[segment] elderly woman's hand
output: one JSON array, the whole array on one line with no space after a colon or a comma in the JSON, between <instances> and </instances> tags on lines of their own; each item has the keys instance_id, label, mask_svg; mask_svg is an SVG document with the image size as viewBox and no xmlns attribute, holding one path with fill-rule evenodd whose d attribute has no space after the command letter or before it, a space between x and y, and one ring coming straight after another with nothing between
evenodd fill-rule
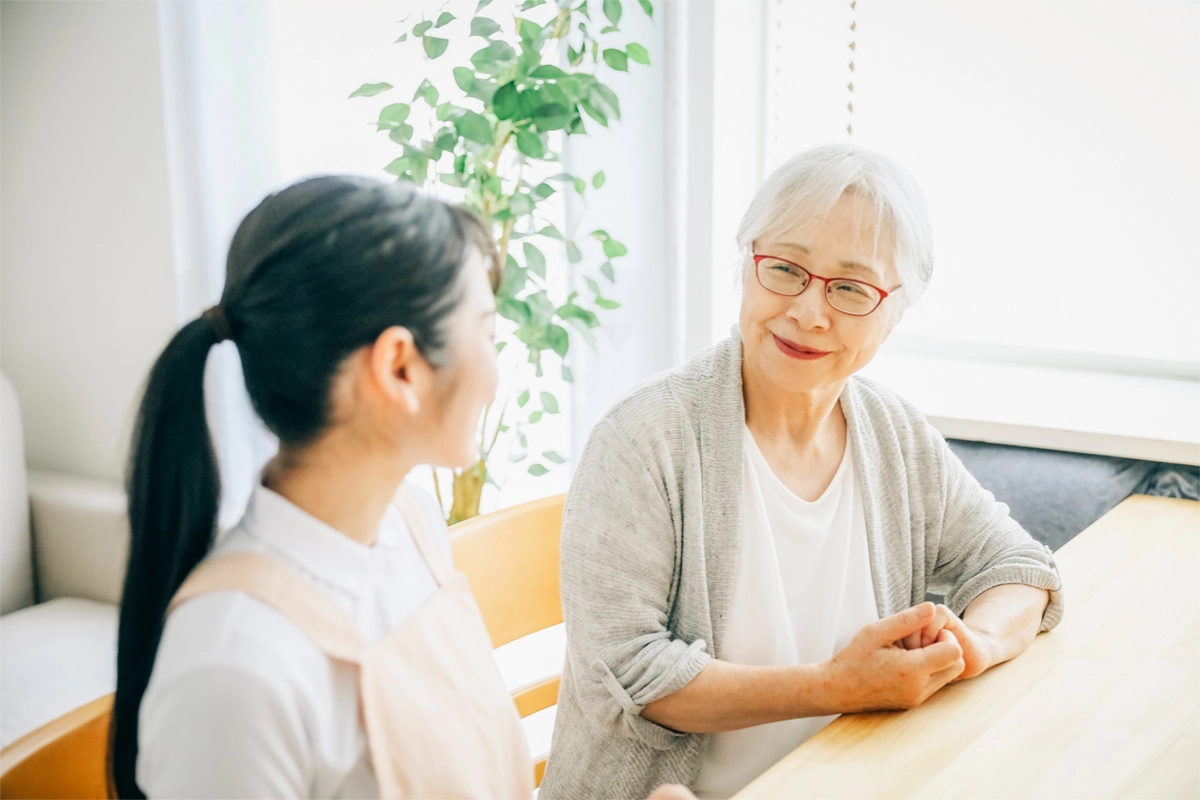
<instances>
[{"instance_id":1,"label":"elderly woman's hand","mask_svg":"<svg viewBox=\"0 0 1200 800\"><path fill-rule=\"evenodd\" d=\"M962 649L964 669L954 680L963 680L975 677L988 669L994 662L994 643L987 637L974 631L967 625L944 604L940 604L935 607L934 619L919 631L912 633L901 642L907 650L916 650L927 647L937 642L943 631L949 632L956 640Z\"/></svg>"},{"instance_id":2,"label":"elderly woman's hand","mask_svg":"<svg viewBox=\"0 0 1200 800\"><path fill-rule=\"evenodd\" d=\"M903 644L907 636L919 634L935 620L935 606L931 603L924 603L866 626L826 666L830 688L837 695L836 705L839 712L913 708L960 675L965 667L962 649L955 637L947 630L939 630L934 641L924 648L909 650Z\"/></svg>"}]
</instances>

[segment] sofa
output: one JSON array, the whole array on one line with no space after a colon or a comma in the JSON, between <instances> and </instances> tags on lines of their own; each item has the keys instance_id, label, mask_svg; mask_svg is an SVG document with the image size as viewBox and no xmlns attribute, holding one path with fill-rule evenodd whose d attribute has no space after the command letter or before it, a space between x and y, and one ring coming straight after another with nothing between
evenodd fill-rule
<instances>
[{"instance_id":1,"label":"sofa","mask_svg":"<svg viewBox=\"0 0 1200 800\"><path fill-rule=\"evenodd\" d=\"M0 744L5 746L49 721L115 689L117 613L128 549L129 534L124 491L117 483L48 472L26 470L20 410L15 388L6 376L0 376Z\"/></svg>"}]
</instances>

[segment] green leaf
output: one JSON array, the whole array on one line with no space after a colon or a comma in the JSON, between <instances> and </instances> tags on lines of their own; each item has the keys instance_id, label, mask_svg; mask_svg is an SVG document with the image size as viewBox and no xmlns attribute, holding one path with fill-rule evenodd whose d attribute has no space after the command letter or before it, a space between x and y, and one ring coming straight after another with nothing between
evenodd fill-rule
<instances>
[{"instance_id":1,"label":"green leaf","mask_svg":"<svg viewBox=\"0 0 1200 800\"><path fill-rule=\"evenodd\" d=\"M477 14L484 8L490 4L493 0L479 0L476 9L475 13Z\"/></svg>"},{"instance_id":2,"label":"green leaf","mask_svg":"<svg viewBox=\"0 0 1200 800\"><path fill-rule=\"evenodd\" d=\"M546 79L555 80L567 77L567 73L555 66L551 65L542 65L531 72L528 77L539 79Z\"/></svg>"},{"instance_id":3,"label":"green leaf","mask_svg":"<svg viewBox=\"0 0 1200 800\"><path fill-rule=\"evenodd\" d=\"M653 18L653 8L651 0L639 0L639 2L646 15Z\"/></svg>"},{"instance_id":4,"label":"green leaf","mask_svg":"<svg viewBox=\"0 0 1200 800\"><path fill-rule=\"evenodd\" d=\"M628 71L628 58L623 50L612 48L604 49L602 55L606 64L613 69L619 71Z\"/></svg>"},{"instance_id":5,"label":"green leaf","mask_svg":"<svg viewBox=\"0 0 1200 800\"><path fill-rule=\"evenodd\" d=\"M620 308L621 304L619 302L600 297L595 298L596 305L602 309L613 310Z\"/></svg>"},{"instance_id":6,"label":"green leaf","mask_svg":"<svg viewBox=\"0 0 1200 800\"><path fill-rule=\"evenodd\" d=\"M518 397L517 402L519 407L523 408L528 402L530 398L531 394L529 389L525 389Z\"/></svg>"},{"instance_id":7,"label":"green leaf","mask_svg":"<svg viewBox=\"0 0 1200 800\"><path fill-rule=\"evenodd\" d=\"M533 424L539 423L545 412L539 411L532 411L529 417L529 422Z\"/></svg>"},{"instance_id":8,"label":"green leaf","mask_svg":"<svg viewBox=\"0 0 1200 800\"><path fill-rule=\"evenodd\" d=\"M573 373L566 364L562 365L561 374L563 380L568 383L574 383L574 378Z\"/></svg>"},{"instance_id":9,"label":"green leaf","mask_svg":"<svg viewBox=\"0 0 1200 800\"><path fill-rule=\"evenodd\" d=\"M534 208L534 200L527 194L519 193L512 196L509 201L509 205L514 215L521 216L532 213Z\"/></svg>"},{"instance_id":10,"label":"green leaf","mask_svg":"<svg viewBox=\"0 0 1200 800\"><path fill-rule=\"evenodd\" d=\"M532 321L532 314L528 303L511 297L501 299L498 305L497 312L503 317L517 323L519 325L529 325Z\"/></svg>"},{"instance_id":11,"label":"green leaf","mask_svg":"<svg viewBox=\"0 0 1200 800\"><path fill-rule=\"evenodd\" d=\"M544 465L536 463L528 467L529 474L539 477L548 473L549 471ZM532 415L531 416L531 422L533 422Z\"/></svg>"},{"instance_id":12,"label":"green leaf","mask_svg":"<svg viewBox=\"0 0 1200 800\"><path fill-rule=\"evenodd\" d=\"M598 171L593 177L592 184L595 189L599 189L606 183L606 178L603 171Z\"/></svg>"},{"instance_id":13,"label":"green leaf","mask_svg":"<svg viewBox=\"0 0 1200 800\"><path fill-rule=\"evenodd\" d=\"M644 65L648 65L651 63L649 53L645 47L636 43L630 43L626 48L626 53L631 60Z\"/></svg>"},{"instance_id":14,"label":"green leaf","mask_svg":"<svg viewBox=\"0 0 1200 800\"><path fill-rule=\"evenodd\" d=\"M448 47L449 41L443 38L425 36L423 39L424 49L427 56L431 59L435 59L444 54Z\"/></svg>"},{"instance_id":15,"label":"green leaf","mask_svg":"<svg viewBox=\"0 0 1200 800\"><path fill-rule=\"evenodd\" d=\"M471 20L470 29L470 36L478 36L486 38L501 30L501 26L492 19L481 17L476 17Z\"/></svg>"},{"instance_id":16,"label":"green leaf","mask_svg":"<svg viewBox=\"0 0 1200 800\"><path fill-rule=\"evenodd\" d=\"M526 259L526 263L529 269L543 279L546 277L546 262L544 254L535 246L526 241L523 245L523 249Z\"/></svg>"},{"instance_id":17,"label":"green leaf","mask_svg":"<svg viewBox=\"0 0 1200 800\"><path fill-rule=\"evenodd\" d=\"M600 270L606 279L611 283L615 283L615 275L613 265L608 260L601 265Z\"/></svg>"},{"instance_id":18,"label":"green leaf","mask_svg":"<svg viewBox=\"0 0 1200 800\"><path fill-rule=\"evenodd\" d=\"M573 67L577 66L582 62L583 56L583 50L578 51L572 46L568 44L568 64Z\"/></svg>"},{"instance_id":19,"label":"green leaf","mask_svg":"<svg viewBox=\"0 0 1200 800\"><path fill-rule=\"evenodd\" d=\"M596 107L601 109L609 118L620 120L620 110L619 101L615 93L608 87L598 82L591 87L589 94L589 99Z\"/></svg>"},{"instance_id":20,"label":"green leaf","mask_svg":"<svg viewBox=\"0 0 1200 800\"><path fill-rule=\"evenodd\" d=\"M393 88L391 84L384 82L379 83L365 83L349 95L349 98L362 97L370 97L376 95Z\"/></svg>"},{"instance_id":21,"label":"green leaf","mask_svg":"<svg viewBox=\"0 0 1200 800\"><path fill-rule=\"evenodd\" d=\"M444 102L437 106L435 113L436 120L443 122L455 119L467 111L449 102Z\"/></svg>"},{"instance_id":22,"label":"green leaf","mask_svg":"<svg viewBox=\"0 0 1200 800\"><path fill-rule=\"evenodd\" d=\"M499 87L493 96L493 110L498 119L505 120L513 119L519 113L519 96L514 82L508 82Z\"/></svg>"},{"instance_id":23,"label":"green leaf","mask_svg":"<svg viewBox=\"0 0 1200 800\"><path fill-rule=\"evenodd\" d=\"M404 33L393 43L400 43L405 42L408 38L408 34Z\"/></svg>"},{"instance_id":24,"label":"green leaf","mask_svg":"<svg viewBox=\"0 0 1200 800\"><path fill-rule=\"evenodd\" d=\"M585 194L586 188L586 182L581 178L576 177L573 181L573 185L576 192L581 195L581 196Z\"/></svg>"},{"instance_id":25,"label":"green leaf","mask_svg":"<svg viewBox=\"0 0 1200 800\"><path fill-rule=\"evenodd\" d=\"M410 114L410 106L403 103L396 103L385 106L381 111L377 123L377 130L389 129L397 127L404 123Z\"/></svg>"},{"instance_id":26,"label":"green leaf","mask_svg":"<svg viewBox=\"0 0 1200 800\"><path fill-rule=\"evenodd\" d=\"M533 42L542 31L542 27L528 19L522 18L517 22L518 33L521 39L527 42Z\"/></svg>"},{"instance_id":27,"label":"green leaf","mask_svg":"<svg viewBox=\"0 0 1200 800\"><path fill-rule=\"evenodd\" d=\"M467 92L471 90L475 82L475 75L473 70L463 67L456 67L452 70L455 82L462 91Z\"/></svg>"},{"instance_id":28,"label":"green leaf","mask_svg":"<svg viewBox=\"0 0 1200 800\"><path fill-rule=\"evenodd\" d=\"M615 239L609 238L603 242L603 249L606 256L611 259L626 255L628 251L625 245Z\"/></svg>"},{"instance_id":29,"label":"green leaf","mask_svg":"<svg viewBox=\"0 0 1200 800\"><path fill-rule=\"evenodd\" d=\"M580 263L582 260L582 255L577 245L573 242L568 242L566 243L568 259L570 263Z\"/></svg>"},{"instance_id":30,"label":"green leaf","mask_svg":"<svg viewBox=\"0 0 1200 800\"><path fill-rule=\"evenodd\" d=\"M620 0L604 0L603 5L603 12L606 18L615 26L618 24L622 15L622 5Z\"/></svg>"},{"instance_id":31,"label":"green leaf","mask_svg":"<svg viewBox=\"0 0 1200 800\"><path fill-rule=\"evenodd\" d=\"M516 60L517 55L512 46L502 41L490 41L488 46L478 51L471 56L471 61L478 71L488 74L497 75L501 73Z\"/></svg>"},{"instance_id":32,"label":"green leaf","mask_svg":"<svg viewBox=\"0 0 1200 800\"><path fill-rule=\"evenodd\" d=\"M569 124L574 115L570 108L556 103L549 103L541 106L532 114L533 120L539 131L544 132L563 129Z\"/></svg>"},{"instance_id":33,"label":"green leaf","mask_svg":"<svg viewBox=\"0 0 1200 800\"><path fill-rule=\"evenodd\" d=\"M533 193L538 197L542 199L547 199L555 192L555 188L544 182L539 184L534 188Z\"/></svg>"},{"instance_id":34,"label":"green leaf","mask_svg":"<svg viewBox=\"0 0 1200 800\"><path fill-rule=\"evenodd\" d=\"M602 296L599 285L595 280L588 276L584 276L585 282L596 297Z\"/></svg>"},{"instance_id":35,"label":"green leaf","mask_svg":"<svg viewBox=\"0 0 1200 800\"><path fill-rule=\"evenodd\" d=\"M419 37L423 37L429 29L433 27L433 22L429 21L424 21L414 26L412 30L414 36Z\"/></svg>"},{"instance_id":36,"label":"green leaf","mask_svg":"<svg viewBox=\"0 0 1200 800\"><path fill-rule=\"evenodd\" d=\"M525 2L520 6L520 10L525 11L539 6L544 5L546 0L525 0Z\"/></svg>"},{"instance_id":37,"label":"green leaf","mask_svg":"<svg viewBox=\"0 0 1200 800\"><path fill-rule=\"evenodd\" d=\"M439 17L434 27L437 28L441 28L448 24L456 19L454 15L448 12L443 12Z\"/></svg>"},{"instance_id":38,"label":"green leaf","mask_svg":"<svg viewBox=\"0 0 1200 800\"><path fill-rule=\"evenodd\" d=\"M437 135L434 141L435 146L445 151L449 151L453 149L458 139L456 131L452 128L443 128Z\"/></svg>"},{"instance_id":39,"label":"green leaf","mask_svg":"<svg viewBox=\"0 0 1200 800\"><path fill-rule=\"evenodd\" d=\"M570 344L570 340L568 332L560 326L551 323L547 332L547 337L553 350L561 357L565 357L569 349Z\"/></svg>"},{"instance_id":40,"label":"green leaf","mask_svg":"<svg viewBox=\"0 0 1200 800\"><path fill-rule=\"evenodd\" d=\"M388 137L393 141L399 144L405 144L409 142L413 134L413 127L408 124L401 124L391 129Z\"/></svg>"},{"instance_id":41,"label":"green leaf","mask_svg":"<svg viewBox=\"0 0 1200 800\"><path fill-rule=\"evenodd\" d=\"M580 100L580 105L589 116L604 127L608 127L608 118L604 111L596 106L587 98Z\"/></svg>"},{"instance_id":42,"label":"green leaf","mask_svg":"<svg viewBox=\"0 0 1200 800\"><path fill-rule=\"evenodd\" d=\"M543 409L548 413L553 414L559 413L559 407L557 399L552 393L544 391L540 393L540 397Z\"/></svg>"},{"instance_id":43,"label":"green leaf","mask_svg":"<svg viewBox=\"0 0 1200 800\"><path fill-rule=\"evenodd\" d=\"M555 451L551 450L549 451L544 451L542 455L543 457L552 462L560 465L565 463L567 460Z\"/></svg>"},{"instance_id":44,"label":"green leaf","mask_svg":"<svg viewBox=\"0 0 1200 800\"><path fill-rule=\"evenodd\" d=\"M498 355L500 353L508 346L509 342L505 341L502 341L497 343L495 348Z\"/></svg>"},{"instance_id":45,"label":"green leaf","mask_svg":"<svg viewBox=\"0 0 1200 800\"><path fill-rule=\"evenodd\" d=\"M561 233L553 224L549 224L538 231L539 235L561 241L563 238Z\"/></svg>"},{"instance_id":46,"label":"green leaf","mask_svg":"<svg viewBox=\"0 0 1200 800\"><path fill-rule=\"evenodd\" d=\"M601 29L600 33L603 35L611 33L618 32L619 28L614 25L610 25Z\"/></svg>"},{"instance_id":47,"label":"green leaf","mask_svg":"<svg viewBox=\"0 0 1200 800\"><path fill-rule=\"evenodd\" d=\"M568 303L558 308L556 312L560 319L570 322L574 321L578 321L583 323L585 327L590 328L598 327L600 323L598 317L591 311L572 302Z\"/></svg>"},{"instance_id":48,"label":"green leaf","mask_svg":"<svg viewBox=\"0 0 1200 800\"><path fill-rule=\"evenodd\" d=\"M529 130L521 130L517 132L516 141L518 150L525 155L534 158L542 158L546 152L546 148L541 136Z\"/></svg>"},{"instance_id":49,"label":"green leaf","mask_svg":"<svg viewBox=\"0 0 1200 800\"><path fill-rule=\"evenodd\" d=\"M458 134L467 140L486 145L491 145L494 141L494 132L492 126L486 118L475 112L468 111L454 122Z\"/></svg>"},{"instance_id":50,"label":"green leaf","mask_svg":"<svg viewBox=\"0 0 1200 800\"><path fill-rule=\"evenodd\" d=\"M424 79L421 83L415 93L413 98L414 102L417 98L424 99L426 103L432 107L436 107L439 96L439 92L428 79ZM431 37L426 37L427 40Z\"/></svg>"}]
</instances>

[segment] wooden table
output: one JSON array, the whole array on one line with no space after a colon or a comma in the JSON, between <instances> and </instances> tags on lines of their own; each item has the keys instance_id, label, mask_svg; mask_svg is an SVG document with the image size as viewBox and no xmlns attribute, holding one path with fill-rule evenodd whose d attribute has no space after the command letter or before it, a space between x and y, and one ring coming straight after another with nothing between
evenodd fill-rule
<instances>
[{"instance_id":1,"label":"wooden table","mask_svg":"<svg viewBox=\"0 0 1200 800\"><path fill-rule=\"evenodd\" d=\"M1056 630L1038 637L1024 655L977 678L948 686L915 710L845 715L787 756L738 794L737 798L1200 798L1200 503L1136 495L1123 502L1054 554L1067 593L1065 617Z\"/></svg>"}]
</instances>

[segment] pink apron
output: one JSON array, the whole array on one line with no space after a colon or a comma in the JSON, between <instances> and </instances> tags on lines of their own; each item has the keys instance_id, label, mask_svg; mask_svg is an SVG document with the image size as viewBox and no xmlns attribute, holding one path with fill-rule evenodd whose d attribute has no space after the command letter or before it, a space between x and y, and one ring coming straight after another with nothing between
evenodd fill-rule
<instances>
[{"instance_id":1,"label":"pink apron","mask_svg":"<svg viewBox=\"0 0 1200 800\"><path fill-rule=\"evenodd\" d=\"M533 789L533 769L517 710L496 668L488 634L465 577L446 560L428 528L416 499L405 489L395 500L439 588L412 616L377 642L365 642L353 621L317 587L280 562L258 553L236 553L208 558L193 571L172 600L171 609L196 596L217 591L241 591L283 613L329 658L358 665L361 717L381 798L531 798Z\"/></svg>"}]
</instances>

